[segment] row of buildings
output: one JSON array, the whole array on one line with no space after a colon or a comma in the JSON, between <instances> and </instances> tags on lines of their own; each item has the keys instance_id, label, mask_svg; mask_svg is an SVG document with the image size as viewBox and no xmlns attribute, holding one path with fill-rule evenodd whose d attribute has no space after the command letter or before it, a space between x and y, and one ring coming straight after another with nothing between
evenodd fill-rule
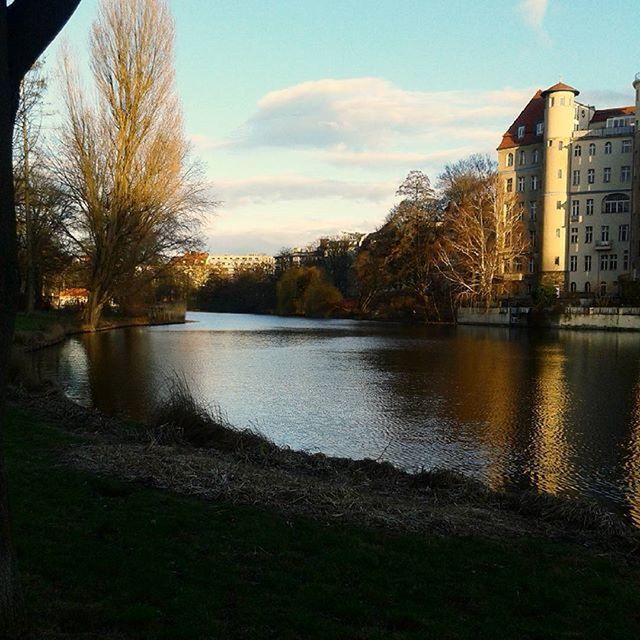
<instances>
[{"instance_id":1,"label":"row of buildings","mask_svg":"<svg viewBox=\"0 0 640 640\"><path fill-rule=\"evenodd\" d=\"M515 194L529 233L530 251L519 272L510 275L517 283L515 294L529 295L539 284L551 284L561 292L574 292L589 295L616 295L623 279L636 279L640 262L640 231L637 211L640 200L640 126L640 73L634 81L635 104L600 110L579 100L580 91L561 82L543 91L538 90L504 135L498 149L499 172L506 191Z\"/></svg>"}]
</instances>

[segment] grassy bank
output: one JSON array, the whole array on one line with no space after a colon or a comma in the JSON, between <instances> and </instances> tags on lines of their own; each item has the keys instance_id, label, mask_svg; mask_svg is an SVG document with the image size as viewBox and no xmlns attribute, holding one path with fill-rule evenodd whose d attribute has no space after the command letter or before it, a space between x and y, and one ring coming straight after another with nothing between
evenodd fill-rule
<instances>
[{"instance_id":1,"label":"grassy bank","mask_svg":"<svg viewBox=\"0 0 640 640\"><path fill-rule=\"evenodd\" d=\"M617 556L597 556L577 546L525 537L501 541L477 537L443 537L345 525L216 500L190 498L77 470L60 463L71 450L91 444L85 437L63 433L41 423L23 410L11 409L7 442L18 552L37 638L398 638L639 638L640 567Z\"/></svg>"}]
</instances>

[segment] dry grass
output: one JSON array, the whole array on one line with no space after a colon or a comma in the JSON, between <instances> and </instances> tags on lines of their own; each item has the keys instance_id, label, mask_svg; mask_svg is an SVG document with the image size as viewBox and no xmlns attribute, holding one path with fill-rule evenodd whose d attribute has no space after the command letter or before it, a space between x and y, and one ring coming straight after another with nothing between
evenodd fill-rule
<instances>
[{"instance_id":1,"label":"dry grass","mask_svg":"<svg viewBox=\"0 0 640 640\"><path fill-rule=\"evenodd\" d=\"M180 493L236 504L261 505L284 513L301 514L331 522L342 521L377 527L444 534L475 535L496 538L530 535L575 541L588 546L625 551L635 556L640 542L640 533L619 517L595 504L558 498L529 491L494 492L481 483L450 471L434 470L412 475L384 462L336 458L279 447L254 431L235 429L217 407L205 407L193 397L184 378L172 378L168 399L159 407L148 430L136 430L115 419L78 406L59 396L48 396L44 402L25 394L21 398L50 423L99 436L93 442L73 448L65 458L74 465L101 474L112 475Z\"/></svg>"}]
</instances>

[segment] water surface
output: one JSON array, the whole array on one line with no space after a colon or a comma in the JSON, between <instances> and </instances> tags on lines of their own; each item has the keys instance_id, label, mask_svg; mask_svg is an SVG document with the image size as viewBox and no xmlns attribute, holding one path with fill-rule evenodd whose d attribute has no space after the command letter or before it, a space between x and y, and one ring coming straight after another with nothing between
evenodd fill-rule
<instances>
[{"instance_id":1,"label":"water surface","mask_svg":"<svg viewBox=\"0 0 640 640\"><path fill-rule=\"evenodd\" d=\"M340 456L381 458L408 469L450 468L483 480L496 489L511 484L532 486L553 494L586 495L624 507L640 525L640 336L632 333L576 332L532 334L523 330L475 327L429 327L350 321L324 321L244 315L191 313L187 325L127 329L73 338L61 346L36 353L37 365L58 379L70 397L84 404L143 420L164 392L165 378L175 372L185 375L200 398L219 404L233 424L257 428L281 445Z\"/></svg>"}]
</instances>

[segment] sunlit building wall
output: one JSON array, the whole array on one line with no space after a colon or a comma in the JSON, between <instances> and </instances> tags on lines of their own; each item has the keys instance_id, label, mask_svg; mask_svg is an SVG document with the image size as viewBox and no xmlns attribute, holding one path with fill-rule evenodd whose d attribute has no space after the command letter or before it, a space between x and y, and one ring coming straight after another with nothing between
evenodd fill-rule
<instances>
[{"instance_id":1,"label":"sunlit building wall","mask_svg":"<svg viewBox=\"0 0 640 640\"><path fill-rule=\"evenodd\" d=\"M634 208L640 186L636 138L638 114L640 110L640 81L635 81L636 100L633 105L601 110L577 101L579 91L562 83L536 93L505 134L498 148L499 171L505 189L517 197L530 238L530 253L524 265L521 293L530 293L538 283L555 285L560 291L604 295L617 294L619 278L635 278L638 252L637 213Z\"/></svg>"}]
</instances>

